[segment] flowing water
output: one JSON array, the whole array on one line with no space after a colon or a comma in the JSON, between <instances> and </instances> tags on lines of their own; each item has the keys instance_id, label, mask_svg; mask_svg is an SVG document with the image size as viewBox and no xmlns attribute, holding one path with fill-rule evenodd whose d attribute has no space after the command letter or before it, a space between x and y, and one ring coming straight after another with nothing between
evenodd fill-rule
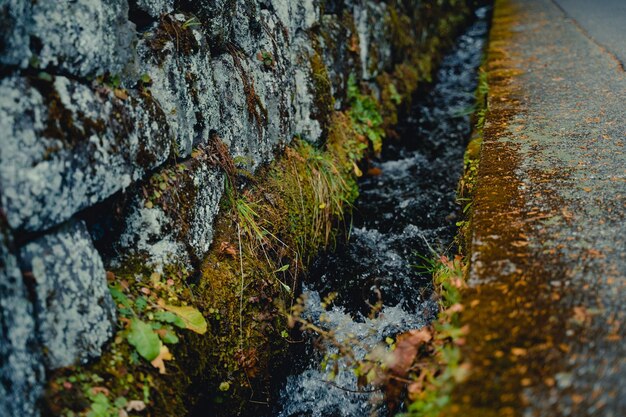
<instances>
[{"instance_id":1,"label":"flowing water","mask_svg":"<svg viewBox=\"0 0 626 417\"><path fill-rule=\"evenodd\" d=\"M460 214L456 200L456 187L462 172L464 150L471 131L470 117L487 28L487 9L476 11L476 20L458 40L454 49L444 58L434 83L415 100L407 117L400 129L401 139L388 143L370 173L377 174L365 176L360 183L360 196L355 207L351 232L346 242L340 242L335 250L324 254L316 261L304 292L306 299L304 315L308 320L325 328L334 330L339 341L359 339L355 352L358 357L390 336L425 325L437 317L437 303L431 298L432 290L429 276L414 266L420 263L419 255L428 257L453 250L455 224ZM315 346L315 338L309 338L300 350L300 355L284 385L274 414L282 417L303 416L326 416L359 417L375 413L385 415L381 392L357 387L356 377L341 358L336 366L322 367L323 355ZM332 308L324 311L320 298L332 292L338 294ZM375 318L368 318L371 306L380 301L383 306ZM331 346L327 346L326 353L337 351Z\"/></svg>"}]
</instances>

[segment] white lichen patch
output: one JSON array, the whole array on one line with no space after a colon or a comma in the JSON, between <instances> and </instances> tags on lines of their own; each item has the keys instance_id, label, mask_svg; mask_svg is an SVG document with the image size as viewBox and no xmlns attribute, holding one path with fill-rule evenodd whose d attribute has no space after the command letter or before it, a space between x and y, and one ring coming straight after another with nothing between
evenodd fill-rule
<instances>
[{"instance_id":1,"label":"white lichen patch","mask_svg":"<svg viewBox=\"0 0 626 417\"><path fill-rule=\"evenodd\" d=\"M8 42L6 53L0 54L0 63L22 66L34 65L39 68L58 68L81 77L106 73L117 74L121 73L134 62L134 51L132 45L136 37L134 25L128 21L128 5L126 0L103 1L99 0L51 1L26 2L18 0L5 0L3 6L10 10L3 25L12 27L15 35L6 37Z\"/></svg>"},{"instance_id":2,"label":"white lichen patch","mask_svg":"<svg viewBox=\"0 0 626 417\"><path fill-rule=\"evenodd\" d=\"M4 133L0 142L0 185L3 190L0 199L11 228L33 231L43 230L67 220L78 211L102 200L129 185L130 181L140 178L151 168L163 162L169 154L169 131L161 127L151 130L154 110L143 106L145 102L139 99L120 100L111 94L98 93L86 86L63 77L56 77L52 83L42 80L30 80L23 77L14 76L1 80L0 85L0 128ZM33 83L41 83L39 87Z\"/></svg>"},{"instance_id":3,"label":"white lichen patch","mask_svg":"<svg viewBox=\"0 0 626 417\"><path fill-rule=\"evenodd\" d=\"M35 331L36 327L33 315L33 307L29 299L16 258L7 247L7 236L3 230L0 234L0 289L0 416L38 416L39 412L35 405L43 390L44 369L41 360L41 352L37 344Z\"/></svg>"},{"instance_id":4,"label":"white lichen patch","mask_svg":"<svg viewBox=\"0 0 626 417\"><path fill-rule=\"evenodd\" d=\"M72 221L55 232L44 236L28 244L20 250L20 254L22 269L32 275L34 281L35 305L35 314L40 341L45 350L44 360L49 369L68 366L86 361L99 355L102 347L112 334L115 317L115 308L107 286L106 275L101 258L93 246L84 222Z\"/></svg>"}]
</instances>

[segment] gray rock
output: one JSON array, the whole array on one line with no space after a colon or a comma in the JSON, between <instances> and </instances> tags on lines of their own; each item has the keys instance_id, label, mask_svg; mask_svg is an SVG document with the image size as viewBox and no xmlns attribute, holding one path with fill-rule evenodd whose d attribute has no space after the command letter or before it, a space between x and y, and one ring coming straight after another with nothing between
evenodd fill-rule
<instances>
[{"instance_id":1,"label":"gray rock","mask_svg":"<svg viewBox=\"0 0 626 417\"><path fill-rule=\"evenodd\" d=\"M123 233L119 241L119 248L126 256L130 254L140 254L147 257L147 263L159 270L166 265L178 262L188 264L191 259L199 260L208 252L213 236L213 220L217 215L224 185L224 175L220 170L207 161L206 154L202 154L187 162L185 171L173 174L169 170L169 177L176 175L176 186L159 192L163 196L155 201L153 207L146 207L146 202L142 196L136 196L131 205L130 214L127 218Z\"/></svg>"},{"instance_id":2,"label":"gray rock","mask_svg":"<svg viewBox=\"0 0 626 417\"><path fill-rule=\"evenodd\" d=\"M49 370L85 362L100 355L103 344L112 336L115 317L115 307L107 286L106 275L101 258L93 246L85 225L83 221L70 221L54 233L46 235L27 244L20 251L20 261L22 270L34 279L35 311L39 339L45 350L44 360Z\"/></svg>"},{"instance_id":3,"label":"gray rock","mask_svg":"<svg viewBox=\"0 0 626 417\"><path fill-rule=\"evenodd\" d=\"M35 322L33 318L33 307L29 299L16 258L7 247L10 239L3 229L0 233L0 415L7 417L14 417L35 416L39 415L36 403L43 391L44 375L41 354L37 343Z\"/></svg>"},{"instance_id":4,"label":"gray rock","mask_svg":"<svg viewBox=\"0 0 626 417\"><path fill-rule=\"evenodd\" d=\"M147 13L154 18L159 18L162 14L171 13L174 9L174 0L131 0L131 4L132 4L139 9Z\"/></svg>"},{"instance_id":5,"label":"gray rock","mask_svg":"<svg viewBox=\"0 0 626 417\"><path fill-rule=\"evenodd\" d=\"M193 146L208 141L210 130L216 128L220 120L219 105L213 79L213 71L211 67L211 54L205 37L199 26L182 27L190 17L182 14L164 16L157 25L145 34L138 45L139 66L141 74L148 74L151 79L150 92L164 113L171 130L176 135L177 153L179 157L185 157L189 155Z\"/></svg>"},{"instance_id":6,"label":"gray rock","mask_svg":"<svg viewBox=\"0 0 626 417\"><path fill-rule=\"evenodd\" d=\"M3 133L0 143L0 187L3 191L0 200L12 229L34 231L46 229L67 220L77 211L99 202L140 178L149 170L161 164L168 156L172 140L161 110L155 101L137 94L125 100L119 99L102 87L99 91L63 77L57 77L52 81L16 76L11 76L0 81L0 129Z\"/></svg>"},{"instance_id":7,"label":"gray rock","mask_svg":"<svg viewBox=\"0 0 626 417\"><path fill-rule=\"evenodd\" d=\"M237 23L242 22L234 22L234 16L238 6L237 2L245 3L241 0L206 0L202 1L194 0L179 0L178 7L185 12L189 12L197 16L202 23L203 29L207 33L210 46L213 51L218 52L224 52L229 42L232 38L232 32Z\"/></svg>"},{"instance_id":8,"label":"gray rock","mask_svg":"<svg viewBox=\"0 0 626 417\"><path fill-rule=\"evenodd\" d=\"M392 61L390 31L387 25L388 20L387 17L388 12L386 3L380 2L375 2L367 0L354 1L353 12L360 46L361 76L364 80L373 80L384 70L389 68Z\"/></svg>"},{"instance_id":9,"label":"gray rock","mask_svg":"<svg viewBox=\"0 0 626 417\"><path fill-rule=\"evenodd\" d=\"M292 59L294 63L294 69L295 87L293 103L294 109L295 135L299 136L311 143L317 143L321 137L322 133L322 127L320 123L314 119L315 107L315 102L314 89L312 83L312 70L310 64L311 57L315 52L307 35L299 33L292 42Z\"/></svg>"},{"instance_id":10,"label":"gray rock","mask_svg":"<svg viewBox=\"0 0 626 417\"><path fill-rule=\"evenodd\" d=\"M219 211L219 204L223 193L224 181L224 175L216 169L203 164L199 166L195 172L191 175L191 180L196 193L189 216L189 229L187 233L186 239L190 251L196 259L201 259L209 250L213 237L213 221L207 221L207 219L215 219Z\"/></svg>"},{"instance_id":11,"label":"gray rock","mask_svg":"<svg viewBox=\"0 0 626 417\"><path fill-rule=\"evenodd\" d=\"M3 34L3 47L0 51L0 63L8 65L13 65L25 68L30 65L39 68L55 68L76 76L96 75L105 73L120 74L133 65L134 59L135 26L128 19L128 0L108 0L40 1L34 2L19 0L0 0L0 20L3 24L3 29L7 27L11 29Z\"/></svg>"}]
</instances>

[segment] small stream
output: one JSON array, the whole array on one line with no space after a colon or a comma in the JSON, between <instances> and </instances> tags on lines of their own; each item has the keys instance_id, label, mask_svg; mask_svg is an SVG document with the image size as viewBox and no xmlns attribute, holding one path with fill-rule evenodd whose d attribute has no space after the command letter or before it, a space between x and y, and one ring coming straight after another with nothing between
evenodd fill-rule
<instances>
[{"instance_id":1,"label":"small stream","mask_svg":"<svg viewBox=\"0 0 626 417\"><path fill-rule=\"evenodd\" d=\"M389 336L427 324L435 318L438 311L437 303L432 297L430 277L414 266L421 263L418 255L432 257L434 253L454 253L453 242L460 210L455 201L457 184L462 172L464 150L471 131L470 118L479 67L488 28L486 8L477 10L475 21L458 40L455 47L444 59L433 84L419 95L400 128L401 140L389 140L379 160L373 162L373 170L359 182L361 193L355 207L349 239L339 243L334 251L323 254L316 260L305 288L306 302L305 316L314 323L320 323L320 316L324 315L323 327L334 329L339 340L356 335L363 347L373 347ZM353 372L339 359L338 374L329 382L332 365L325 371L321 368L322 354L311 337L294 350L298 352L290 375L285 382L273 414L281 417L322 416L360 417L374 414L386 416L381 392L358 389ZM332 292L339 294L331 308L323 311L320 298ZM371 306L380 300L383 306L376 318L368 318ZM366 348L357 348L357 355L364 355Z\"/></svg>"}]
</instances>

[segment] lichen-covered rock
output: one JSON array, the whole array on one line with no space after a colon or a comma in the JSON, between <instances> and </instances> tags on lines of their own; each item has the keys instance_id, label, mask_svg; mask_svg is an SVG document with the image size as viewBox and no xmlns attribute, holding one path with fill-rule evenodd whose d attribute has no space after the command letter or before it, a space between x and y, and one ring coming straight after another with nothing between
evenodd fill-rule
<instances>
[{"instance_id":1,"label":"lichen-covered rock","mask_svg":"<svg viewBox=\"0 0 626 417\"><path fill-rule=\"evenodd\" d=\"M244 22L235 22L234 17L238 6L237 2L245 3L245 0L214 0L208 1L186 0L179 0L178 6L182 10L198 16L207 35L211 49L215 52L225 52L228 43L232 38L233 27L238 23L240 24Z\"/></svg>"},{"instance_id":2,"label":"lichen-covered rock","mask_svg":"<svg viewBox=\"0 0 626 417\"><path fill-rule=\"evenodd\" d=\"M295 80L294 103L295 134L301 137L311 143L317 143L322 134L322 126L313 116L315 109L315 98L310 61L315 52L308 37L300 32L292 41L292 57L294 64L294 76Z\"/></svg>"},{"instance_id":3,"label":"lichen-covered rock","mask_svg":"<svg viewBox=\"0 0 626 417\"><path fill-rule=\"evenodd\" d=\"M144 12L149 14L152 18L157 18L164 14L171 13L174 9L174 0L131 0L131 5Z\"/></svg>"},{"instance_id":4,"label":"lichen-covered rock","mask_svg":"<svg viewBox=\"0 0 626 417\"><path fill-rule=\"evenodd\" d=\"M167 121L176 139L178 157L185 157L190 154L193 146L207 142L211 128L215 129L220 121L219 103L213 79L213 70L211 66L211 54L205 36L197 25L184 25L192 17L182 14L165 15L155 27L146 32L137 47L139 58L139 71L150 78L150 91L152 96L164 112Z\"/></svg>"},{"instance_id":5,"label":"lichen-covered rock","mask_svg":"<svg viewBox=\"0 0 626 417\"><path fill-rule=\"evenodd\" d=\"M3 191L0 200L10 226L18 230L38 231L49 228L68 219L79 210L99 202L117 191L125 188L152 168L161 164L169 155L171 137L160 108L151 98L136 94L124 98L127 93L122 91L119 98L104 86L96 90L64 77L56 77L52 80L14 75L0 81L0 129L3 133L0 143L0 186Z\"/></svg>"},{"instance_id":6,"label":"lichen-covered rock","mask_svg":"<svg viewBox=\"0 0 626 417\"><path fill-rule=\"evenodd\" d=\"M146 262L160 272L163 266L176 263L189 264L190 260L199 260L208 252L213 236L213 221L218 212L224 186L224 174L210 163L205 152L199 151L197 155L185 164L156 174L149 183L144 186L149 197L138 196L131 202L130 214L127 218L123 233L119 241L120 251L126 255L142 255L147 257Z\"/></svg>"},{"instance_id":7,"label":"lichen-covered rock","mask_svg":"<svg viewBox=\"0 0 626 417\"><path fill-rule=\"evenodd\" d=\"M16 258L10 251L7 246L11 241L3 229L0 233L0 415L7 417L37 416L39 413L36 404L43 390L44 370L41 361L41 352L37 343L35 322L33 318L33 309Z\"/></svg>"},{"instance_id":8,"label":"lichen-covered rock","mask_svg":"<svg viewBox=\"0 0 626 417\"><path fill-rule=\"evenodd\" d=\"M365 0L364 1L356 2L353 7L353 13L360 46L359 51L362 73L360 74L363 79L368 80L374 79L378 75L384 70L390 69L392 62L389 20L389 6L383 2L376 2ZM413 7L417 8L417 4Z\"/></svg>"},{"instance_id":9,"label":"lichen-covered rock","mask_svg":"<svg viewBox=\"0 0 626 417\"><path fill-rule=\"evenodd\" d=\"M71 221L52 234L48 234L29 243L20 250L20 263L24 274L32 278L35 301L35 316L37 321L38 337L45 350L44 360L49 369L72 365L99 356L102 347L112 334L115 317L115 307L108 289L104 267L100 256L93 246L84 222Z\"/></svg>"},{"instance_id":10,"label":"lichen-covered rock","mask_svg":"<svg viewBox=\"0 0 626 417\"><path fill-rule=\"evenodd\" d=\"M111 0L39 1L35 2L19 0L1 0L0 5L0 21L3 25L2 41L0 45L0 63L7 65L13 65L25 68L30 65L36 68L54 68L81 77L106 73L120 74L134 61L135 25L128 21L128 0ZM5 32L5 28L12 29Z\"/></svg>"},{"instance_id":11,"label":"lichen-covered rock","mask_svg":"<svg viewBox=\"0 0 626 417\"><path fill-rule=\"evenodd\" d=\"M222 195L224 176L221 172L214 168L202 164L191 176L192 186L196 194L188 214L188 229L185 234L190 252L196 259L200 259L208 252L213 239L213 221L217 216L219 209L219 205ZM206 220L211 218L211 222Z\"/></svg>"},{"instance_id":12,"label":"lichen-covered rock","mask_svg":"<svg viewBox=\"0 0 626 417\"><path fill-rule=\"evenodd\" d=\"M297 32L303 31L307 31L319 23L320 18L322 11L321 5L325 2L321 0L303 0L295 1L273 0L266 0L271 5L271 9L286 26L288 30L290 37L294 37Z\"/></svg>"}]
</instances>

